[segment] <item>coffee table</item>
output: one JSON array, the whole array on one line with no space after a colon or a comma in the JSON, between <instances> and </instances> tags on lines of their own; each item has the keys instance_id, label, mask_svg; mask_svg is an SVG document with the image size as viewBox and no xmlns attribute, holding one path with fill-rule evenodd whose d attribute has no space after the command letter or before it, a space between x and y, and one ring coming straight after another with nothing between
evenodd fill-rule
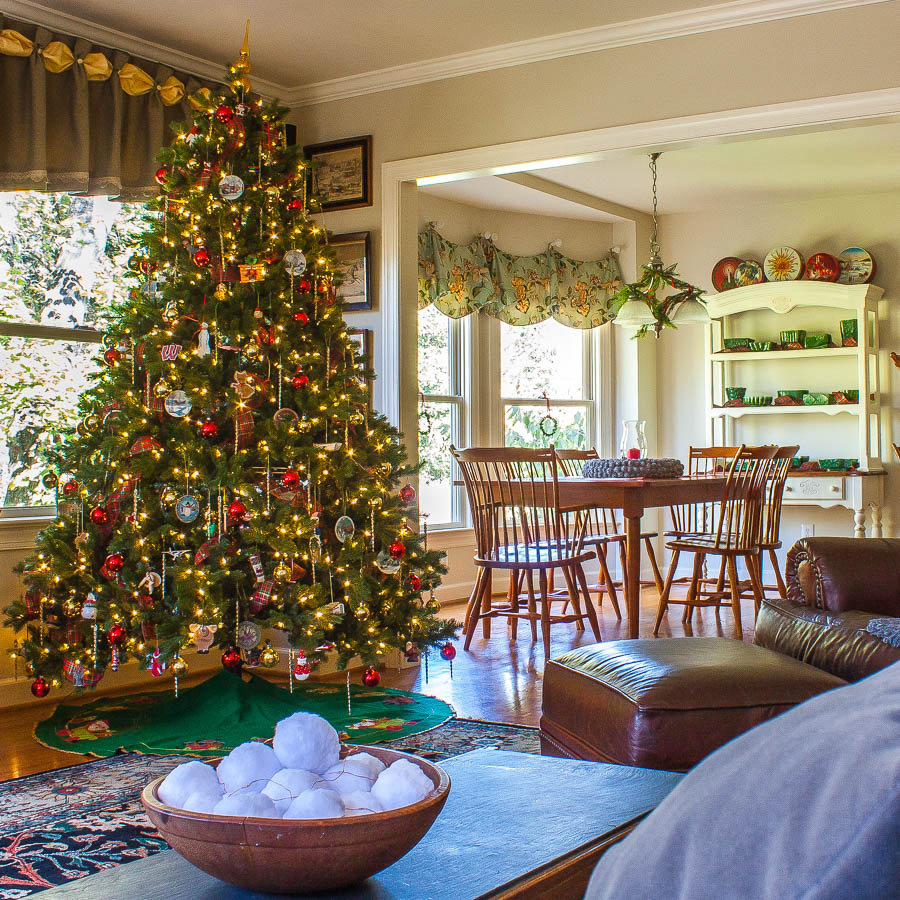
<instances>
[{"instance_id":1,"label":"coffee table","mask_svg":"<svg viewBox=\"0 0 900 900\"><path fill-rule=\"evenodd\" d=\"M313 900L327 896L344 900L458 900L465 898L581 898L596 861L609 846L622 838L673 789L682 776L668 772L494 750L476 750L441 763L453 781L446 807L424 839L401 860L359 886L337 893L308 895ZM197 869L171 850L41 892L41 900L121 900L125 898L163 897L167 900L266 900L273 896L232 887Z\"/></svg>"}]
</instances>

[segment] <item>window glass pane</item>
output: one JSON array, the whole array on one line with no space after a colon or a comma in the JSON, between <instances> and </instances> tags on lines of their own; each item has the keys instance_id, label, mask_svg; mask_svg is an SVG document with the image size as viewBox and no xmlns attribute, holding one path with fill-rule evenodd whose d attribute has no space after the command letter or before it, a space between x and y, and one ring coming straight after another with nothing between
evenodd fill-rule
<instances>
[{"instance_id":1,"label":"window glass pane","mask_svg":"<svg viewBox=\"0 0 900 900\"><path fill-rule=\"evenodd\" d=\"M419 457L421 468L419 474L419 503L421 511L429 515L429 527L455 522L460 517L454 507L453 466L449 447L458 438L458 404L430 402L419 407Z\"/></svg>"},{"instance_id":2,"label":"window glass pane","mask_svg":"<svg viewBox=\"0 0 900 900\"><path fill-rule=\"evenodd\" d=\"M418 376L419 390L426 394L439 394L446 395L454 393L451 389L450 366L450 330L453 320L443 314L433 304L418 311Z\"/></svg>"},{"instance_id":3,"label":"window glass pane","mask_svg":"<svg viewBox=\"0 0 900 900\"><path fill-rule=\"evenodd\" d=\"M519 406L510 404L505 407L505 446L546 447L552 444L559 448L586 449L587 445L586 408L567 406L551 406L550 415L556 420L557 426L554 432L552 422L546 422L542 432L541 425L547 413L546 408L537 406Z\"/></svg>"},{"instance_id":4,"label":"window glass pane","mask_svg":"<svg viewBox=\"0 0 900 900\"><path fill-rule=\"evenodd\" d=\"M3 387L0 393L0 506L19 507L53 504L55 494L41 486L40 478L45 469L41 459L41 451L56 439L61 429L75 424L73 417L81 393L91 386L89 375L99 367L100 344L0 336L0 370L3 374Z\"/></svg>"},{"instance_id":5,"label":"window glass pane","mask_svg":"<svg viewBox=\"0 0 900 900\"><path fill-rule=\"evenodd\" d=\"M501 394L505 397L537 398L544 392L554 399L579 399L583 397L583 332L563 325L551 318L539 324L519 327L501 323Z\"/></svg>"},{"instance_id":6,"label":"window glass pane","mask_svg":"<svg viewBox=\"0 0 900 900\"><path fill-rule=\"evenodd\" d=\"M0 319L58 327L102 329L109 309L126 296L127 287L123 280L128 258L134 250L130 240L140 229L143 205L117 203L103 197L89 197L65 194L23 191L0 193Z\"/></svg>"}]
</instances>

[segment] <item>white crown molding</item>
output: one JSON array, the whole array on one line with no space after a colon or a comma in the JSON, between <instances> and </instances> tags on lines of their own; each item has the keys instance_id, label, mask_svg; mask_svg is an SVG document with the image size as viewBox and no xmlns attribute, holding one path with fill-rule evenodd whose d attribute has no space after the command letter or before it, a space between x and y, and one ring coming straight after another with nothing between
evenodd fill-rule
<instances>
[{"instance_id":1,"label":"white crown molding","mask_svg":"<svg viewBox=\"0 0 900 900\"><path fill-rule=\"evenodd\" d=\"M295 87L282 95L283 102L292 108L339 100L497 69L708 32L892 1L888 0L733 0L724 3L505 44L487 48Z\"/></svg>"},{"instance_id":2,"label":"white crown molding","mask_svg":"<svg viewBox=\"0 0 900 900\"><path fill-rule=\"evenodd\" d=\"M137 57L161 63L179 71L189 73L209 81L221 82L224 76L225 64L211 61L72 15L60 12L29 0L0 0L0 14L16 19L88 40L97 45L120 50ZM266 97L273 97L287 93L287 89L277 84L253 77L252 81L254 91Z\"/></svg>"},{"instance_id":3,"label":"white crown molding","mask_svg":"<svg viewBox=\"0 0 900 900\"><path fill-rule=\"evenodd\" d=\"M298 107L334 101L488 71L582 54L791 18L895 1L891 0L732 0L724 3L536 38L309 84L292 87L253 77L254 90L266 97L278 97L285 106ZM80 37L214 81L222 81L224 65L185 53L28 0L0 0L2 14Z\"/></svg>"}]
</instances>

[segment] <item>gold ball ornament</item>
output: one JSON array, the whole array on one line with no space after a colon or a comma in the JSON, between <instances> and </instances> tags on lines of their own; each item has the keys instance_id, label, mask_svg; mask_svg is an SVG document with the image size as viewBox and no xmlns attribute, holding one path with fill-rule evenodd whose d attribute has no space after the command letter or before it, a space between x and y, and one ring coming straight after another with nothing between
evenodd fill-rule
<instances>
[{"instance_id":1,"label":"gold ball ornament","mask_svg":"<svg viewBox=\"0 0 900 900\"><path fill-rule=\"evenodd\" d=\"M278 662L280 657L277 651L271 645L267 640L266 645L260 653L259 661L262 666L266 668L273 668Z\"/></svg>"},{"instance_id":2,"label":"gold ball ornament","mask_svg":"<svg viewBox=\"0 0 900 900\"><path fill-rule=\"evenodd\" d=\"M440 603L435 599L429 599L425 604L425 608L428 612L435 613L440 610Z\"/></svg>"},{"instance_id":3,"label":"gold ball ornament","mask_svg":"<svg viewBox=\"0 0 900 900\"><path fill-rule=\"evenodd\" d=\"M174 676L178 677L182 677L188 673L188 665L182 657L177 657L172 662L170 667Z\"/></svg>"},{"instance_id":4,"label":"gold ball ornament","mask_svg":"<svg viewBox=\"0 0 900 900\"><path fill-rule=\"evenodd\" d=\"M369 501L369 505L374 509L379 509L383 504L383 499L379 496L372 496Z\"/></svg>"},{"instance_id":5,"label":"gold ball ornament","mask_svg":"<svg viewBox=\"0 0 900 900\"><path fill-rule=\"evenodd\" d=\"M172 389L168 382L164 379L162 379L154 385L153 392L157 398L162 398L168 395Z\"/></svg>"},{"instance_id":6,"label":"gold ball ornament","mask_svg":"<svg viewBox=\"0 0 900 900\"><path fill-rule=\"evenodd\" d=\"M290 578L292 573L290 567L283 563L280 563L274 570L273 574L276 580L280 582L287 582Z\"/></svg>"},{"instance_id":7,"label":"gold ball ornament","mask_svg":"<svg viewBox=\"0 0 900 900\"><path fill-rule=\"evenodd\" d=\"M374 467L377 475L384 478L390 477L393 471L392 463L386 462L379 463Z\"/></svg>"}]
</instances>

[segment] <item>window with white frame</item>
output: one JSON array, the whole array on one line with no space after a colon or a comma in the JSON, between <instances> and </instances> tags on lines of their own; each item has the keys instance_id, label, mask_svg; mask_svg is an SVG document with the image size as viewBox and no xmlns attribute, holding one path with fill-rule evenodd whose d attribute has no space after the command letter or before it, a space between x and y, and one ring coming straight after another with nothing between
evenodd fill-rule
<instances>
[{"instance_id":1,"label":"window with white frame","mask_svg":"<svg viewBox=\"0 0 900 900\"><path fill-rule=\"evenodd\" d=\"M102 197L24 191L0 193L0 405L0 507L8 515L53 513L54 492L41 484L43 450L59 437L60 430L73 425L72 417L82 392L91 386L91 375L98 367L101 334L110 309L125 297L128 288L123 280L134 234L139 230L143 207L137 204L121 204Z\"/></svg>"},{"instance_id":2,"label":"window with white frame","mask_svg":"<svg viewBox=\"0 0 900 900\"><path fill-rule=\"evenodd\" d=\"M463 438L467 393L464 372L466 321L447 317L431 304L418 312L418 381L420 394L418 447L420 464L419 481L419 508L429 516L429 528L451 527L463 525L464 513L461 490L450 453L451 443L459 446L465 442Z\"/></svg>"}]
</instances>

